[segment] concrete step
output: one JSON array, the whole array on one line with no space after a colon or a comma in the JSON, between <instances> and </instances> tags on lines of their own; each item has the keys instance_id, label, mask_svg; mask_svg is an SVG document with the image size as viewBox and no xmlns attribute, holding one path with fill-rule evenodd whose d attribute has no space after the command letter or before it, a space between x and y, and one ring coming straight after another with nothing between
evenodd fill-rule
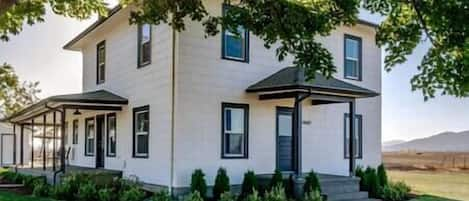
<instances>
[{"instance_id":1,"label":"concrete step","mask_svg":"<svg viewBox=\"0 0 469 201\"><path fill-rule=\"evenodd\" d=\"M362 199L348 200L346 201L383 201L379 199L367 198L366 199Z\"/></svg>"},{"instance_id":2,"label":"concrete step","mask_svg":"<svg viewBox=\"0 0 469 201\"><path fill-rule=\"evenodd\" d=\"M322 192L325 194L334 194L347 193L358 192L360 187L359 186L359 179L355 178L351 178L346 177L342 178L337 178L321 179L320 181Z\"/></svg>"},{"instance_id":3,"label":"concrete step","mask_svg":"<svg viewBox=\"0 0 469 201\"><path fill-rule=\"evenodd\" d=\"M327 195L328 201L348 201L353 200L368 199L368 192L353 192L349 193L331 194Z\"/></svg>"}]
</instances>

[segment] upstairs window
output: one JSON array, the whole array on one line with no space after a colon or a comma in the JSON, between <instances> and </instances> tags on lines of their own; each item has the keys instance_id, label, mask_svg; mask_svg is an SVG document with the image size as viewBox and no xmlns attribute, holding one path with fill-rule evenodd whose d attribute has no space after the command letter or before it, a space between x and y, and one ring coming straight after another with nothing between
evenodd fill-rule
<instances>
[{"instance_id":1,"label":"upstairs window","mask_svg":"<svg viewBox=\"0 0 469 201\"><path fill-rule=\"evenodd\" d=\"M249 32L245 28L241 26L237 28L236 32L232 32L226 29L223 29L222 40L222 58L225 59L240 61L245 62L249 62ZM231 7L226 5L223 8L224 13Z\"/></svg>"},{"instance_id":2,"label":"upstairs window","mask_svg":"<svg viewBox=\"0 0 469 201\"><path fill-rule=\"evenodd\" d=\"M105 41L101 41L97 46L97 84L101 84L105 82L105 62L106 58L105 47Z\"/></svg>"},{"instance_id":3,"label":"upstairs window","mask_svg":"<svg viewBox=\"0 0 469 201\"><path fill-rule=\"evenodd\" d=\"M222 106L222 158L247 158L248 146L247 142L248 136L248 120L249 106L244 104L239 104L223 103Z\"/></svg>"},{"instance_id":4,"label":"upstairs window","mask_svg":"<svg viewBox=\"0 0 469 201\"><path fill-rule=\"evenodd\" d=\"M345 35L344 46L344 68L345 78L350 79L357 80L361 80L362 78L362 43L361 38L353 36L347 35Z\"/></svg>"},{"instance_id":5,"label":"upstairs window","mask_svg":"<svg viewBox=\"0 0 469 201\"><path fill-rule=\"evenodd\" d=\"M142 106L144 107L134 108L133 113L134 124L133 141L134 141L133 148L133 156L137 158L148 158L149 152L149 131L150 121L149 110L149 106Z\"/></svg>"},{"instance_id":6,"label":"upstairs window","mask_svg":"<svg viewBox=\"0 0 469 201\"><path fill-rule=\"evenodd\" d=\"M354 122L355 122L355 133L353 141L354 147L354 152L355 158L362 158L363 154L362 155L363 150L363 146L362 133L363 129L362 128L363 124L363 120L362 115L361 115L356 114ZM349 119L350 115L345 113L344 118L344 147L345 158L349 158L350 157L349 150L349 145L350 145L349 141L350 137L349 130L350 126L349 125Z\"/></svg>"},{"instance_id":7,"label":"upstairs window","mask_svg":"<svg viewBox=\"0 0 469 201\"><path fill-rule=\"evenodd\" d=\"M107 156L110 157L115 157L116 155L116 114L114 113L107 115Z\"/></svg>"},{"instance_id":8,"label":"upstairs window","mask_svg":"<svg viewBox=\"0 0 469 201\"><path fill-rule=\"evenodd\" d=\"M78 144L78 119L74 119L76 120L73 120L72 131L72 144Z\"/></svg>"},{"instance_id":9,"label":"upstairs window","mask_svg":"<svg viewBox=\"0 0 469 201\"><path fill-rule=\"evenodd\" d=\"M85 156L94 156L95 144L95 127L94 118L89 118L85 120Z\"/></svg>"},{"instance_id":10,"label":"upstairs window","mask_svg":"<svg viewBox=\"0 0 469 201\"><path fill-rule=\"evenodd\" d=\"M147 65L151 63L151 30L152 28L150 24L142 24L144 25L139 25L138 30L138 67L142 67Z\"/></svg>"}]
</instances>

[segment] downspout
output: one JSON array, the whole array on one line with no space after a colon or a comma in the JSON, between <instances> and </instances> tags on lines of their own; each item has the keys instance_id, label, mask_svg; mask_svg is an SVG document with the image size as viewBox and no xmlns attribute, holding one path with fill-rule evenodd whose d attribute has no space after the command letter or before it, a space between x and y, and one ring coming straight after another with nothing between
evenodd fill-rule
<instances>
[{"instance_id":1,"label":"downspout","mask_svg":"<svg viewBox=\"0 0 469 201\"><path fill-rule=\"evenodd\" d=\"M170 159L170 183L168 187L169 192L171 196L173 196L173 192L174 170L174 164L175 140L175 110L176 82L176 38L177 34L175 29L171 26L172 36L172 41L171 46L172 44L171 51L172 49L171 61L171 65L170 69L171 75L171 149L170 154L171 152Z\"/></svg>"}]
</instances>

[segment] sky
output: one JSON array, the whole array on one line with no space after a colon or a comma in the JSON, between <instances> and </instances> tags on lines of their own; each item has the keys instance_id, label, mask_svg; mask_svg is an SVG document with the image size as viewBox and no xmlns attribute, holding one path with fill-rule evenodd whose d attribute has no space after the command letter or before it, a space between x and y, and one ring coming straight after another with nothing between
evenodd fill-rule
<instances>
[{"instance_id":1,"label":"sky","mask_svg":"<svg viewBox=\"0 0 469 201\"><path fill-rule=\"evenodd\" d=\"M38 95L43 98L53 95L81 92L82 80L82 60L81 53L63 50L62 46L92 23L94 19L79 21L54 15L49 13L46 17L45 22L31 26L25 26L23 31L18 36L12 36L9 42L0 42L0 63L6 62L12 65L21 79L29 81L40 81L39 87L43 91ZM469 99L464 99L447 96L440 96L425 102L421 93L411 91L410 79L418 72L416 68L429 46L428 42L423 42L403 65L397 66L389 73L383 71L382 83L382 137L383 141L399 139L406 140L424 137L447 131L458 131L469 130L469 114L467 110L469 106ZM361 12L362 17L376 21L380 19Z\"/></svg>"}]
</instances>

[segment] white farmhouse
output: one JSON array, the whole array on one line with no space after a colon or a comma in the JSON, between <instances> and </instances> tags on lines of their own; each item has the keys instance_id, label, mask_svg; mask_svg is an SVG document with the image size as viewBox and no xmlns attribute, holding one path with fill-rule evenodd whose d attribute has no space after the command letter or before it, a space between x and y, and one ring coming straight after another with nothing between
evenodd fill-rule
<instances>
[{"instance_id":1,"label":"white farmhouse","mask_svg":"<svg viewBox=\"0 0 469 201\"><path fill-rule=\"evenodd\" d=\"M64 46L65 50L80 51L83 56L83 93L49 97L8 118L9 122L15 124L16 144L16 167L46 172L66 171L83 168L118 171L126 178L136 178L147 186L167 188L174 194L184 192L190 184L191 173L198 168L203 170L209 185L213 185L214 178L219 167L226 168L233 186L241 184L245 171L252 170L257 174L270 174L276 169L298 176L313 169L324 177L350 179L351 173L356 166L378 166L381 162L381 49L375 45L376 25L363 20L353 27L339 27L328 36L320 38L321 43L333 54L335 65L339 67L333 78L327 79L318 74L314 81L306 81L303 72L292 64L290 59L280 63L275 54L275 49L266 49L261 39L241 28L241 38L227 31L215 37L204 38L203 26L198 22L188 21L185 32L175 32L167 25L128 25L130 9L118 7L110 11L109 17L100 19ZM204 3L210 13L222 15L222 0L208 0Z\"/></svg>"}]
</instances>

